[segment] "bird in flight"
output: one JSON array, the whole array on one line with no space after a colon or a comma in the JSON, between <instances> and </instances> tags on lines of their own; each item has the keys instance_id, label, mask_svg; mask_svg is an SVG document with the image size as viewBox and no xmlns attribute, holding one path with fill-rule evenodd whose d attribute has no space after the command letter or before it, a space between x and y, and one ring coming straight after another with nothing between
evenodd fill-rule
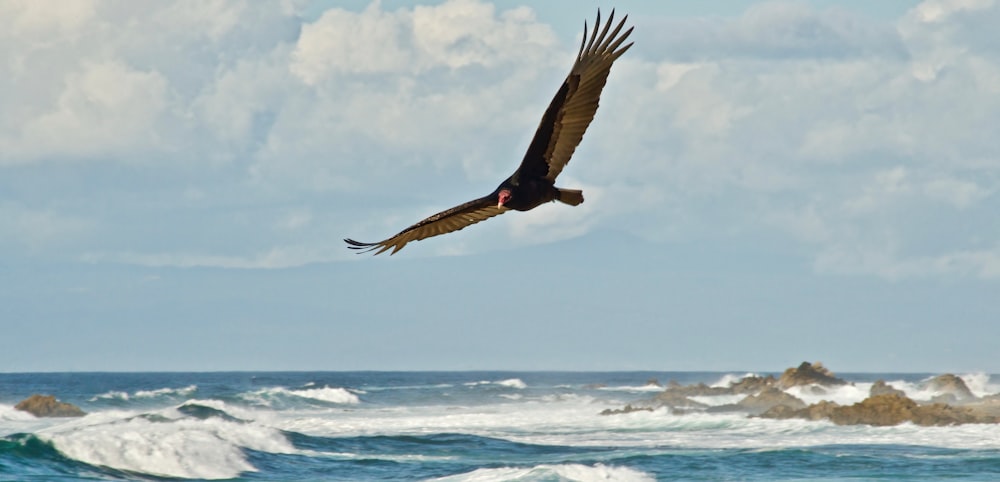
<instances>
[{"instance_id":1,"label":"bird in flight","mask_svg":"<svg viewBox=\"0 0 1000 482\"><path fill-rule=\"evenodd\" d=\"M570 72L546 110L518 169L490 194L433 215L380 242L368 243L344 239L350 249L378 254L391 250L390 255L399 251L408 243L459 230L510 210L527 211L547 202L556 201L575 206L585 201L581 190L564 189L554 186L555 179L569 161L596 112L600 96L614 61L631 47L632 43L622 46L634 27L619 35L626 21L627 15L612 29L614 14L613 9L603 29L598 35L601 23L599 10L593 32L588 39L586 22L578 54Z\"/></svg>"}]
</instances>

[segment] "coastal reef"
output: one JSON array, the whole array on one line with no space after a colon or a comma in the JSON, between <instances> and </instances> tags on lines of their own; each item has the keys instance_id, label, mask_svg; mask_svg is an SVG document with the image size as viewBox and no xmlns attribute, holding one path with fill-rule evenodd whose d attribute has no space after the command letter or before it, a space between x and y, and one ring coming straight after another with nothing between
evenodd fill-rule
<instances>
[{"instance_id":1,"label":"coastal reef","mask_svg":"<svg viewBox=\"0 0 1000 482\"><path fill-rule=\"evenodd\" d=\"M922 426L937 426L973 423L1000 423L1000 394L977 397L960 377L952 374L939 375L924 381L920 387L922 393L931 394L928 400L914 400L904 391L880 379L871 384L866 398L854 404L840 404L833 400L837 390L859 390L855 384L838 377L820 363L804 362L797 367L787 369L779 377L750 375L724 385L709 386L704 384L683 385L673 382L651 399L640 400L630 403L621 409L605 409L601 415L617 415L640 411L651 411L665 408L676 414L715 412L729 412L744 413L753 418L827 420L839 425L854 425L889 426L908 422ZM731 403L708 403L709 399L731 399L741 397ZM802 398L820 401L807 403Z\"/></svg>"}]
</instances>

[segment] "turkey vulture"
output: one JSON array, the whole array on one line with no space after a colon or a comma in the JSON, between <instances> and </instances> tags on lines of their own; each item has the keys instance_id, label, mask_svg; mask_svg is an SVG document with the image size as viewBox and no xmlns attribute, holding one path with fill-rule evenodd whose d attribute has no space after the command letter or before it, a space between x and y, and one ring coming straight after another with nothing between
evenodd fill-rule
<instances>
[{"instance_id":1,"label":"turkey vulture","mask_svg":"<svg viewBox=\"0 0 1000 482\"><path fill-rule=\"evenodd\" d=\"M613 11L599 35L600 15L599 10L594 30L588 41L586 21L579 52L570 72L543 115L536 132L518 169L490 194L431 216L380 242L368 243L345 239L349 248L364 252L375 251L376 256L392 248L391 254L395 254L408 243L459 230L510 210L528 211L544 203L557 200L575 207L584 201L582 191L554 187L554 181L570 159L596 112L600 95L608 77L613 62L631 47L632 43L622 46L634 27L618 35L625 23L627 16L612 29Z\"/></svg>"}]
</instances>

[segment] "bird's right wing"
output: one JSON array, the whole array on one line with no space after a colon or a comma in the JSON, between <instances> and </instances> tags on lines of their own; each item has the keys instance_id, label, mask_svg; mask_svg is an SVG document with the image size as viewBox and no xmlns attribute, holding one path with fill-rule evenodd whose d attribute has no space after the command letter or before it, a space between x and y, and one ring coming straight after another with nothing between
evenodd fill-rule
<instances>
[{"instance_id":1,"label":"bird's right wing","mask_svg":"<svg viewBox=\"0 0 1000 482\"><path fill-rule=\"evenodd\" d=\"M403 248L408 242L420 240L460 230L468 226L503 213L509 209L505 207L497 207L498 199L494 193L485 197L468 202L431 216L405 229L394 236L382 241L374 243L365 243L349 239L344 239L349 248L365 252L375 251L375 256L391 249L390 255L394 254Z\"/></svg>"},{"instance_id":2,"label":"bird's right wing","mask_svg":"<svg viewBox=\"0 0 1000 482\"><path fill-rule=\"evenodd\" d=\"M569 161L598 109L599 99L608 77L613 63L631 47L632 43L622 46L633 30L631 27L619 35L627 19L626 15L612 30L614 15L613 10L602 30L599 30L601 23L599 11L592 33L588 39L586 23L578 55L570 73L546 110L515 176L522 173L554 181Z\"/></svg>"}]
</instances>

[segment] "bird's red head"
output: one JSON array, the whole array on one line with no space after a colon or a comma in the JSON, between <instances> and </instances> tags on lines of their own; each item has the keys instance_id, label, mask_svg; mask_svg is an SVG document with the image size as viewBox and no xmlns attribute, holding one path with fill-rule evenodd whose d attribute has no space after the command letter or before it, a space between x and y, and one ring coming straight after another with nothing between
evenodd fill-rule
<instances>
[{"instance_id":1,"label":"bird's red head","mask_svg":"<svg viewBox=\"0 0 1000 482\"><path fill-rule=\"evenodd\" d=\"M502 189L498 195L498 203L497 207L503 207L511 198L511 192L507 189Z\"/></svg>"}]
</instances>

